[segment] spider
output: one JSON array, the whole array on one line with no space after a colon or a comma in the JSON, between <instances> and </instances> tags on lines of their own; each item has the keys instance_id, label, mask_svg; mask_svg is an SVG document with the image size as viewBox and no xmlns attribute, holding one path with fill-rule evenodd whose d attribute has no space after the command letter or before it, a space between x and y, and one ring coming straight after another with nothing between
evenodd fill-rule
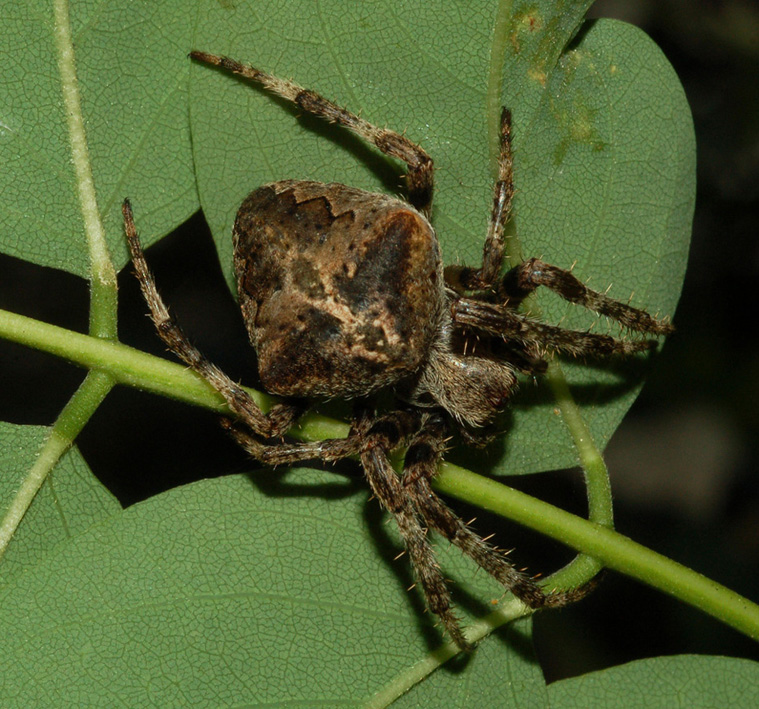
<instances>
[{"instance_id":1,"label":"spider","mask_svg":"<svg viewBox=\"0 0 759 709\"><path fill-rule=\"evenodd\" d=\"M252 398L189 342L162 301L142 251L128 199L123 206L125 230L136 274L158 333L173 352L221 393L235 417L221 420L233 437L254 459L271 466L314 460L333 462L353 455L359 459L372 493L396 521L426 603L459 648L471 649L452 606L449 589L433 553L428 530L440 533L530 608L563 606L585 595L592 584L571 590L546 590L507 560L504 554L477 535L430 488L451 433L458 430L469 444L487 440L487 426L507 404L517 388L517 371L532 374L546 370L545 352L597 357L632 354L655 347L655 340L626 340L543 324L517 312L522 301L540 286L639 332L664 336L674 330L668 322L589 289L570 272L532 257L501 275L504 260L504 227L511 213L513 182L510 111L503 109L500 124L500 157L489 226L480 267L443 267L439 244L430 219L433 194L433 161L422 148L395 131L379 128L316 93L226 57L193 50L193 60L220 67L255 82L305 111L351 130L389 156L406 163L406 200L331 183L295 180L277 181L254 190L239 207L233 231L235 267L239 300L264 389L284 399L265 414ZM348 437L308 443L283 438L305 408L304 399L352 398L358 402ZM387 388L395 392L398 408L379 415L371 411L372 395ZM397 476L389 461L392 451L406 447L403 475Z\"/></svg>"}]
</instances>

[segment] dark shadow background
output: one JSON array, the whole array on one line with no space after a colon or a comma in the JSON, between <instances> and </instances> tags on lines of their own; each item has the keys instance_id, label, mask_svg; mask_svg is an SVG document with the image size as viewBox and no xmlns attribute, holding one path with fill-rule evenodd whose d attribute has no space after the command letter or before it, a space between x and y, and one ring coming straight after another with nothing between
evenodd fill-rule
<instances>
[{"instance_id":1,"label":"dark shadow background","mask_svg":"<svg viewBox=\"0 0 759 709\"><path fill-rule=\"evenodd\" d=\"M661 47L679 74L693 111L698 145L698 194L690 262L682 299L674 320L679 330L668 342L642 394L606 451L616 500L617 528L628 536L706 574L754 600L759 600L759 406L759 355L756 313L759 257L759 6L755 0L602 0L591 15L623 18L645 29ZM535 616L535 643L548 679L557 679L643 657L675 653L707 653L759 658L758 646L736 632L663 595L611 573L591 599L568 609ZM88 463L125 505L191 480L250 468L243 454L228 440L209 413L132 390L113 391L77 441ZM207 228L200 214L149 251L163 295L193 340L231 376L249 381L256 365L235 304L223 282ZM81 371L53 357L0 340L0 419L17 423L46 425L53 421L82 378ZM87 331L88 286L75 277L0 256L0 307L80 331ZM122 274L120 296L121 338L129 344L159 355L165 350L155 336L133 277ZM583 489L575 470L514 479L514 486L583 514ZM500 519L490 523L478 513L480 528L500 528L504 546L517 548L520 561L548 568L568 557L565 551Z\"/></svg>"}]
</instances>

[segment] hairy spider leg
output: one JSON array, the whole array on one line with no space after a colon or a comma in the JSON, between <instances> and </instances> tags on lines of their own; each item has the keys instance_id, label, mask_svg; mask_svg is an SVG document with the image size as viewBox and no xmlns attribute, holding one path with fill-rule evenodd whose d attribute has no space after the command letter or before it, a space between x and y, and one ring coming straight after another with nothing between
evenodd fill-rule
<instances>
[{"instance_id":1,"label":"hairy spider leg","mask_svg":"<svg viewBox=\"0 0 759 709\"><path fill-rule=\"evenodd\" d=\"M631 330L658 335L669 335L675 330L672 324L666 320L659 320L643 310L635 308L589 288L568 270L544 262L532 257L510 270L504 277L499 287L499 293L503 299L518 303L540 286L545 286L565 300L582 306L592 311L615 320Z\"/></svg>"},{"instance_id":2,"label":"hairy spider leg","mask_svg":"<svg viewBox=\"0 0 759 709\"><path fill-rule=\"evenodd\" d=\"M173 318L158 291L154 277L147 264L135 226L132 209L129 200L125 200L122 207L126 237L137 277L145 300L149 308L157 333L172 352L209 383L223 396L230 409L236 414L257 434L266 438L281 436L290 428L302 410L300 406L290 403L275 405L266 415L249 394L202 354L190 341Z\"/></svg>"},{"instance_id":3,"label":"hairy spider leg","mask_svg":"<svg viewBox=\"0 0 759 709\"><path fill-rule=\"evenodd\" d=\"M501 551L495 548L470 529L432 490L430 482L436 475L444 451L447 432L444 419L440 415L432 413L427 417L421 429L412 439L405 457L403 483L413 504L426 524L451 542L526 605L532 608L561 607L577 601L589 593L597 584L595 580L576 588L568 590L552 590L548 592L531 578L518 570L506 559Z\"/></svg>"},{"instance_id":4,"label":"hairy spider leg","mask_svg":"<svg viewBox=\"0 0 759 709\"><path fill-rule=\"evenodd\" d=\"M482 266L480 268L453 266L446 268L446 280L457 292L490 289L500 276L505 254L504 228L510 217L514 193L513 178L513 159L511 137L511 112L505 107L501 111L500 126L500 145L498 165L498 175L494 188L493 200L487 236L483 248Z\"/></svg>"},{"instance_id":5,"label":"hairy spider leg","mask_svg":"<svg viewBox=\"0 0 759 709\"><path fill-rule=\"evenodd\" d=\"M251 457L268 466L289 465L309 460L316 460L331 463L359 454L370 420L355 418L347 437L308 442L300 441L262 441L250 432L243 423L224 417L221 423L234 439Z\"/></svg>"},{"instance_id":6,"label":"hairy spider leg","mask_svg":"<svg viewBox=\"0 0 759 709\"><path fill-rule=\"evenodd\" d=\"M576 356L589 356L628 355L655 348L656 340L626 340L614 338L608 335L568 330L538 322L515 311L518 305L539 286L545 286L567 301L579 305L616 321L631 330L654 335L668 335L675 329L668 321L655 318L645 311L613 299L602 293L590 289L568 270L545 263L532 257L510 270L503 278L498 287L499 303L492 303L465 297L457 298L451 305L452 316L455 323L485 331L498 336Z\"/></svg>"},{"instance_id":7,"label":"hairy spider leg","mask_svg":"<svg viewBox=\"0 0 759 709\"><path fill-rule=\"evenodd\" d=\"M458 618L452 608L450 592L436 558L425 528L421 522L419 513L389 461L389 455L401 442L402 417L398 417L394 422L388 418L373 425L368 432L367 441L363 447L360 456L367 480L374 494L383 506L395 519L428 608L439 617L448 634L459 648L469 651L472 647L465 637Z\"/></svg>"},{"instance_id":8,"label":"hairy spider leg","mask_svg":"<svg viewBox=\"0 0 759 709\"><path fill-rule=\"evenodd\" d=\"M484 302L469 298L461 297L454 302L451 307L454 322L459 325L474 328L505 339L522 343L536 349L547 349L579 357L585 356L598 357L613 355L630 355L638 352L652 350L656 345L657 340L627 340L614 338L604 334L576 331L541 323L511 309L510 305Z\"/></svg>"},{"instance_id":9,"label":"hairy spider leg","mask_svg":"<svg viewBox=\"0 0 759 709\"><path fill-rule=\"evenodd\" d=\"M405 178L409 202L426 216L430 217L434 188L433 162L431 157L419 146L397 132L384 128L379 128L349 111L324 98L314 91L306 89L288 80L275 77L249 65L245 65L231 58L199 51L192 51L189 56L198 61L225 69L260 84L269 91L289 101L309 113L347 128L376 147L385 154L405 162L408 168L408 173Z\"/></svg>"}]
</instances>

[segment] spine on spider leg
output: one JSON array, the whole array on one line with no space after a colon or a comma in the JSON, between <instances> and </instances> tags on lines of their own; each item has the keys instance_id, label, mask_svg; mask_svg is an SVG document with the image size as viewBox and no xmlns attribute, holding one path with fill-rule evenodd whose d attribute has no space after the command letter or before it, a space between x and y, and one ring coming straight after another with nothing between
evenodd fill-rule
<instances>
[{"instance_id":1,"label":"spine on spider leg","mask_svg":"<svg viewBox=\"0 0 759 709\"><path fill-rule=\"evenodd\" d=\"M568 270L546 263L536 258L530 258L506 274L499 288L499 292L505 297L515 299L519 302L539 287L544 285L565 300L582 306L601 315L611 318L633 331L655 335L669 335L675 330L670 322L657 319L644 310L639 309L611 298L604 294L589 288Z\"/></svg>"}]
</instances>

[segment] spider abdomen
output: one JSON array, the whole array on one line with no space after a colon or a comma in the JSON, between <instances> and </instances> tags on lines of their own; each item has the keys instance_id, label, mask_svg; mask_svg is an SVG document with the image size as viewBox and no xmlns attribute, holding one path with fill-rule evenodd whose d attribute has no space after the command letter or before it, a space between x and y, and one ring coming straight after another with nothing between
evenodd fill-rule
<instances>
[{"instance_id":1,"label":"spider abdomen","mask_svg":"<svg viewBox=\"0 0 759 709\"><path fill-rule=\"evenodd\" d=\"M240 302L252 344L257 351L259 371L263 385L270 393L293 396L358 396L387 386L420 369L436 333L445 301L440 249L435 234L427 219L410 205L395 198L336 184L301 181L284 181L263 186L249 195L238 212L234 229L236 273Z\"/></svg>"}]
</instances>

